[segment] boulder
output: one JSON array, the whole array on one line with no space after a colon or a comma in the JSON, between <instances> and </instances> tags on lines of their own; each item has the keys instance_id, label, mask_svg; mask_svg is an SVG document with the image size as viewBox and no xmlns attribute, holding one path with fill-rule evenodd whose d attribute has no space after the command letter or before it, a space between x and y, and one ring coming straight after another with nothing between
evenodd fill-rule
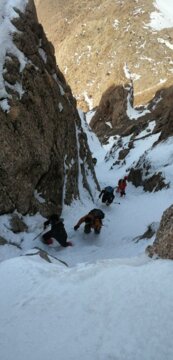
<instances>
[{"instance_id":1,"label":"boulder","mask_svg":"<svg viewBox=\"0 0 173 360\"><path fill-rule=\"evenodd\" d=\"M23 217L21 217L17 214L13 213L15 214L12 214L10 221L10 225L11 229L14 233L26 232L28 229L27 225L25 223L22 218Z\"/></svg>"},{"instance_id":2,"label":"boulder","mask_svg":"<svg viewBox=\"0 0 173 360\"><path fill-rule=\"evenodd\" d=\"M156 238L152 246L147 247L146 251L150 257L155 256L153 255L158 256L164 259L173 259L173 240L172 242L173 236L173 205L172 205L167 209L165 210L162 216L159 228L156 234Z\"/></svg>"},{"instance_id":3,"label":"boulder","mask_svg":"<svg viewBox=\"0 0 173 360\"><path fill-rule=\"evenodd\" d=\"M130 151L130 150L131 149L128 148L120 150L118 158L118 160L124 160L126 156L127 156Z\"/></svg>"},{"instance_id":4,"label":"boulder","mask_svg":"<svg viewBox=\"0 0 173 360\"><path fill-rule=\"evenodd\" d=\"M105 135L109 136L115 134L113 133L119 134L127 128L131 124L126 113L127 106L127 102L128 90L123 86L117 86L113 85L107 89L103 94L98 107L90 123L92 129L99 137L102 142L105 139ZM105 124L110 122L111 128Z\"/></svg>"}]
</instances>

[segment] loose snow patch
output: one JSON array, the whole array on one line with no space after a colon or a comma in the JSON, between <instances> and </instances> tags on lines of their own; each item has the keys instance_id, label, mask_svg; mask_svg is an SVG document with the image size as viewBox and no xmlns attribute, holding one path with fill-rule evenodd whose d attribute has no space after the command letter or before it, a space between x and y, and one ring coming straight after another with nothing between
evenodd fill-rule
<instances>
[{"instance_id":1,"label":"loose snow patch","mask_svg":"<svg viewBox=\"0 0 173 360\"><path fill-rule=\"evenodd\" d=\"M159 43L164 44L169 48L172 50L173 50L173 44L172 44L167 40L161 39L163 38L159 38L157 39Z\"/></svg>"},{"instance_id":2,"label":"loose snow patch","mask_svg":"<svg viewBox=\"0 0 173 360\"><path fill-rule=\"evenodd\" d=\"M150 113L150 111L144 107L144 109L143 110L139 110L132 107L130 101L130 97L131 99L130 93L127 98L127 112L126 110L127 116L130 118L128 119L135 120L139 120L137 119L143 116L148 113Z\"/></svg>"},{"instance_id":3,"label":"loose snow patch","mask_svg":"<svg viewBox=\"0 0 173 360\"><path fill-rule=\"evenodd\" d=\"M162 142L150 150L150 151L147 156L147 158L150 162L153 170L155 172L163 171L162 172L167 181L169 181L172 185L173 183L172 175L173 173L173 137L169 137L167 140Z\"/></svg>"},{"instance_id":4,"label":"loose snow patch","mask_svg":"<svg viewBox=\"0 0 173 360\"><path fill-rule=\"evenodd\" d=\"M89 110L92 110L93 108L93 99L92 98L88 96L87 92L85 92L87 91L83 92L84 99L87 104L89 108Z\"/></svg>"},{"instance_id":5,"label":"loose snow patch","mask_svg":"<svg viewBox=\"0 0 173 360\"><path fill-rule=\"evenodd\" d=\"M125 62L125 64L123 68L126 78L131 80L136 81L140 79L141 77L141 75L135 73L131 73L129 69L127 64Z\"/></svg>"},{"instance_id":6,"label":"loose snow patch","mask_svg":"<svg viewBox=\"0 0 173 360\"><path fill-rule=\"evenodd\" d=\"M172 0L156 0L154 3L155 8L156 6L157 11L151 13L150 15L150 19L151 19L150 23L146 24L146 26L148 26L154 29L155 30L161 30L165 28L168 28L173 27L173 11Z\"/></svg>"}]
</instances>

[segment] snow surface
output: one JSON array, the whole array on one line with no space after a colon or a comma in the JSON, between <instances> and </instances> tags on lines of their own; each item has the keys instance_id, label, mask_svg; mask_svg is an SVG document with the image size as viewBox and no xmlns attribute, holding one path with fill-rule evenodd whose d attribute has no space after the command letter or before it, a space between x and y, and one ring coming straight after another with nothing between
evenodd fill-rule
<instances>
[{"instance_id":1,"label":"snow surface","mask_svg":"<svg viewBox=\"0 0 173 360\"><path fill-rule=\"evenodd\" d=\"M135 146L127 156L126 163L112 167L119 150L111 154L111 149L118 141L119 137L112 137L107 145L102 146L85 121L83 113L79 111L93 156L97 157L96 172L102 188L106 185L116 186L119 178L126 174L128 167L147 151L154 167L161 167L168 158L169 166L164 167L165 175L171 182L171 188L154 193L146 193L141 189L128 184L126 198L121 199L117 194L113 204L107 208L96 196L94 204L85 191L81 201L76 201L70 206L65 206L62 214L69 238L75 246L65 249L55 245L49 247L43 244L39 237L34 240L35 236L43 230L44 219L39 215L23 217L29 229L27 233L13 234L10 230L9 216L0 216L0 235L8 240L21 246L21 250L9 244L0 247L0 286L1 290L0 305L0 353L3 360L23 359L42 360L52 359L115 360L172 360L173 354L172 332L173 328L173 300L172 279L173 261L149 259L145 253L146 246L153 243L154 237L136 242L135 238L143 234L151 223L158 224L165 209L172 204L173 193L172 166L173 161L172 138L151 150L152 145L158 138L159 134L152 134L155 124L153 120L141 134L136 137ZM104 225L100 235L91 234L87 235L83 233L83 224L76 232L72 229L77 220L94 207L100 207L105 213ZM30 255L38 250L30 250L34 247L40 247L58 259L65 261L69 267L64 266L55 259L50 257L52 264L47 263L37 255ZM126 146L130 137L125 137L121 146ZM144 138L150 131L152 136ZM83 192L81 183L79 192Z\"/></svg>"},{"instance_id":2,"label":"snow surface","mask_svg":"<svg viewBox=\"0 0 173 360\"><path fill-rule=\"evenodd\" d=\"M28 232L14 234L10 229L10 215L0 215L0 236L7 240L7 244L0 247L0 287L1 291L0 302L0 360L46 360L50 359L75 360L173 360L172 334L173 330L173 300L172 279L173 265L172 261L150 259L145 252L146 247L153 242L154 236L150 239L142 239L136 242L136 238L142 235L151 223L157 228L164 210L173 203L173 137L152 148L160 134L152 134L155 124L154 119L134 140L134 146L124 161L115 166L120 150L128 146L130 136L124 137L119 148L120 136L112 136L103 147L88 125L95 112L90 111L86 116L79 110L83 128L87 136L92 155L98 160L95 168L96 174L102 188L108 184L116 188L119 178L128 173L130 166L135 165L144 153L154 172L161 170L171 188L154 193L145 193L142 188L136 188L128 183L126 197L122 199L116 194L114 202L109 208L103 205L99 199L89 169L87 178L95 196L93 203L87 192L83 190L82 177L79 172L79 189L81 200L76 201L70 206L64 206L62 215L68 235L74 246L63 249L54 241L53 246L46 246L41 241L44 218L39 214L22 217L28 227ZM0 7L1 52L0 57L0 105L4 111L9 111L8 96L2 74L5 58L9 51L19 58L22 71L27 61L24 56L15 46L12 41L12 34L16 30L11 22L12 18L18 16L12 6L24 11L27 0L1 0ZM84 234L83 225L75 232L73 228L79 218L96 206L106 212L101 234ZM151 16L150 26L160 29L164 26L172 26L172 2L167 0L154 2L159 13ZM139 118L143 113L131 108L129 100L127 112L130 118ZM52 264L44 261L37 253L37 248L47 251ZM131 74L126 63L123 69L128 79L138 80L138 74ZM84 95L90 109L92 109L92 100L86 92ZM58 82L61 95L64 95L64 89L54 73L53 78ZM21 84L17 83L15 88L21 97L23 90ZM40 202L45 202L41 195L35 191L35 198ZM46 55L40 46L40 55L46 63ZM92 48L88 47L88 57ZM66 261L68 268L61 262ZM118 26L115 18L114 27ZM63 110L60 102L59 111ZM165 42L166 47L170 44Z\"/></svg>"},{"instance_id":3,"label":"snow surface","mask_svg":"<svg viewBox=\"0 0 173 360\"><path fill-rule=\"evenodd\" d=\"M136 108L133 108L131 105L130 100L130 96L131 98L130 94L128 94L127 101L127 112L126 110L127 115L129 118L129 119L133 120L137 120L141 117L148 113L150 113L150 110L146 109L146 107L143 107L142 111L140 108L140 110Z\"/></svg>"},{"instance_id":4,"label":"snow surface","mask_svg":"<svg viewBox=\"0 0 173 360\"><path fill-rule=\"evenodd\" d=\"M87 91L84 91L83 94L85 101L88 106L89 110L92 110L93 108L93 99L92 98L88 96Z\"/></svg>"},{"instance_id":5,"label":"snow surface","mask_svg":"<svg viewBox=\"0 0 173 360\"><path fill-rule=\"evenodd\" d=\"M3 110L8 112L10 108L8 103L8 99L10 96L6 90L5 85L6 85L3 76L3 69L5 61L6 56L10 53L17 57L20 63L20 71L22 71L26 64L27 60L22 52L17 48L13 42L13 33L18 31L14 26L11 21L14 18L19 16L14 8L20 9L21 13L24 11L28 0L1 0L0 5L0 44L0 50L1 48L0 57L0 105ZM17 85L21 87L20 92L21 94L23 91L21 85Z\"/></svg>"},{"instance_id":6,"label":"snow surface","mask_svg":"<svg viewBox=\"0 0 173 360\"><path fill-rule=\"evenodd\" d=\"M146 24L151 27L155 30L161 30L165 28L168 28L173 27L173 4L172 0L155 0L154 3L155 8L156 6L157 11L152 12L150 15L151 20L149 24Z\"/></svg>"},{"instance_id":7,"label":"snow surface","mask_svg":"<svg viewBox=\"0 0 173 360\"><path fill-rule=\"evenodd\" d=\"M40 47L38 50L39 53L45 64L46 62L47 64L47 55L45 51Z\"/></svg>"},{"instance_id":8,"label":"snow surface","mask_svg":"<svg viewBox=\"0 0 173 360\"><path fill-rule=\"evenodd\" d=\"M163 38L159 38L157 39L159 43L164 44L169 48L172 50L173 50L173 45L167 40L161 39Z\"/></svg>"},{"instance_id":9,"label":"snow surface","mask_svg":"<svg viewBox=\"0 0 173 360\"><path fill-rule=\"evenodd\" d=\"M35 262L28 258L24 258L3 262L0 269L1 273L0 280L1 295L0 302L0 319L1 323L0 338L1 359L6 360L31 360L63 359L73 360L80 359L89 360L93 359L104 360L110 359L129 360L149 359L154 360L172 359L173 350L172 333L173 314L172 309L173 296L172 283L172 262L159 260L155 262L148 259L142 259L140 263L131 262L127 260L122 262L117 260L105 261L88 266L83 264L77 268L63 270L56 265L48 265Z\"/></svg>"},{"instance_id":10,"label":"snow surface","mask_svg":"<svg viewBox=\"0 0 173 360\"><path fill-rule=\"evenodd\" d=\"M133 73L131 73L127 64L125 63L123 68L124 72L125 75L127 79L131 80L136 81L139 79L140 79L141 75Z\"/></svg>"}]
</instances>

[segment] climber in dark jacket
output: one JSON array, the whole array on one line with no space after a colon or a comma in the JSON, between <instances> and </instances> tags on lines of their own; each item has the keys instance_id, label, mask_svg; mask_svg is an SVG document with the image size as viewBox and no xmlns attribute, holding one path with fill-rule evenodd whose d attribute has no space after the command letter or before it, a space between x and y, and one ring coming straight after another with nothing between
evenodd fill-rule
<instances>
[{"instance_id":1,"label":"climber in dark jacket","mask_svg":"<svg viewBox=\"0 0 173 360\"><path fill-rule=\"evenodd\" d=\"M52 244L53 242L52 238L55 238L59 243L62 247L72 246L72 243L69 241L67 241L67 234L63 223L63 219L58 216L57 214L54 214L50 216L47 221L44 222L44 228L45 230L48 225L51 225L51 230L43 234L42 238L44 243L48 245Z\"/></svg>"},{"instance_id":2,"label":"climber in dark jacket","mask_svg":"<svg viewBox=\"0 0 173 360\"><path fill-rule=\"evenodd\" d=\"M108 186L104 188L101 192L99 196L100 199L102 195L102 202L105 203L107 204L105 205L110 205L113 201L115 197L114 194L114 188L110 186Z\"/></svg>"}]
</instances>

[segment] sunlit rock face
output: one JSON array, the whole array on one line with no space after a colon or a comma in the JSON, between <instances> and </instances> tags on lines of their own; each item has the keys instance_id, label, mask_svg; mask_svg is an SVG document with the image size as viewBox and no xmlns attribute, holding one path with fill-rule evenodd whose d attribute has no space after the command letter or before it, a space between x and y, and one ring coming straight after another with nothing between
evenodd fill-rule
<instances>
[{"instance_id":1,"label":"sunlit rock face","mask_svg":"<svg viewBox=\"0 0 173 360\"><path fill-rule=\"evenodd\" d=\"M49 38L55 46L55 52L59 66L73 90L78 102L79 107L87 111L89 106L93 108L99 105L102 94L113 84L116 86L125 84L131 78L134 83L134 91L135 105L145 104L153 97L157 90L170 86L173 82L172 65L173 30L172 13L172 9L167 12L168 22L163 25L161 20L165 17L159 16L160 12L157 5L162 1L140 0L127 1L125 0L103 0L34 0L38 11L39 20L43 25ZM162 8L168 9L165 4ZM155 23L151 20L158 19Z\"/></svg>"}]
</instances>

